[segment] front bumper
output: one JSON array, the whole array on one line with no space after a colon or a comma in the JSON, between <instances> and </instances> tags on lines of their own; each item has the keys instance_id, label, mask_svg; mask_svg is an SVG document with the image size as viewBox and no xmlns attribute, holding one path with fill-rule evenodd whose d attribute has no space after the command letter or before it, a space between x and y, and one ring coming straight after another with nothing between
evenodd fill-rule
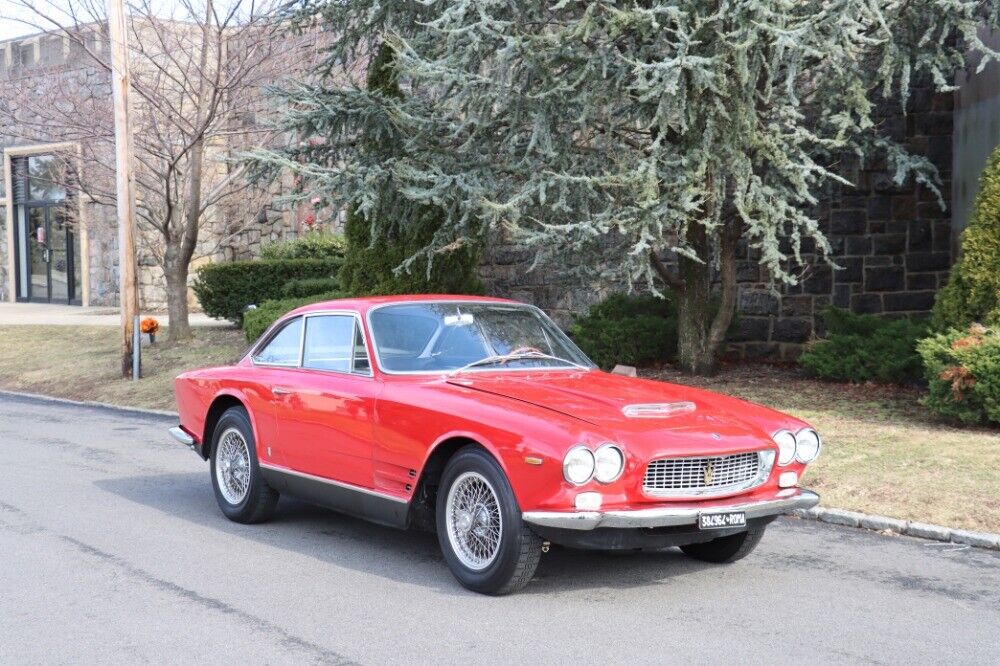
<instances>
[{"instance_id":1,"label":"front bumper","mask_svg":"<svg viewBox=\"0 0 1000 666\"><path fill-rule=\"evenodd\" d=\"M183 444L199 455L203 457L200 443L190 434L180 426L176 426L169 428L168 432L175 440Z\"/></svg>"},{"instance_id":2,"label":"front bumper","mask_svg":"<svg viewBox=\"0 0 1000 666\"><path fill-rule=\"evenodd\" d=\"M683 502L638 509L558 512L552 511L531 511L522 513L522 519L529 524L545 528L580 530L593 530L599 528L626 529L671 527L697 525L699 514L744 511L748 521L771 517L798 509L808 509L819 503L819 494L803 489L792 488L776 491L768 497L756 497L750 501L741 501L736 497L732 503Z\"/></svg>"}]
</instances>

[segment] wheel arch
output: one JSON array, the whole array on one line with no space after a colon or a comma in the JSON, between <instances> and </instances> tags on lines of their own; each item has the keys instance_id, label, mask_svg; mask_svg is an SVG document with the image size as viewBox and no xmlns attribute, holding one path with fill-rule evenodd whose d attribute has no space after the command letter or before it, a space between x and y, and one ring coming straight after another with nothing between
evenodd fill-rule
<instances>
[{"instance_id":1,"label":"wheel arch","mask_svg":"<svg viewBox=\"0 0 1000 666\"><path fill-rule=\"evenodd\" d=\"M256 438L256 425L253 415L242 396L229 392L222 392L215 397L209 407L206 416L202 440L201 453L206 460L210 458L212 454L214 432L217 424L222 415L229 409L233 407L241 407L246 411Z\"/></svg>"},{"instance_id":2,"label":"wheel arch","mask_svg":"<svg viewBox=\"0 0 1000 666\"><path fill-rule=\"evenodd\" d=\"M411 513L410 522L412 526L431 531L435 531L435 521L434 514L438 489L441 476L449 460L459 451L469 446L475 446L489 455L500 467L504 474L508 476L503 460L489 443L480 436L465 432L456 432L443 435L432 445L420 471L411 504Z\"/></svg>"}]
</instances>

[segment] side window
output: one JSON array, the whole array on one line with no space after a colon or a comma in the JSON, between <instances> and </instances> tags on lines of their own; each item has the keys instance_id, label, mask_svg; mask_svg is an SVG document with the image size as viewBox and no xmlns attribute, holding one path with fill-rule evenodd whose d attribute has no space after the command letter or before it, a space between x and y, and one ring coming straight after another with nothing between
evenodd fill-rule
<instances>
[{"instance_id":1,"label":"side window","mask_svg":"<svg viewBox=\"0 0 1000 666\"><path fill-rule=\"evenodd\" d=\"M364 336L360 325L355 325L354 360L353 371L359 373L366 374L370 374L371 370L370 363L366 347Z\"/></svg>"},{"instance_id":2,"label":"side window","mask_svg":"<svg viewBox=\"0 0 1000 666\"><path fill-rule=\"evenodd\" d=\"M295 367L299 364L302 327L303 323L301 316L285 325L270 341L266 346L252 358L256 363L272 365Z\"/></svg>"},{"instance_id":3,"label":"side window","mask_svg":"<svg viewBox=\"0 0 1000 666\"><path fill-rule=\"evenodd\" d=\"M345 372L351 372L355 337L355 317L346 315L325 315L307 317L303 361L303 367L307 368Z\"/></svg>"}]
</instances>

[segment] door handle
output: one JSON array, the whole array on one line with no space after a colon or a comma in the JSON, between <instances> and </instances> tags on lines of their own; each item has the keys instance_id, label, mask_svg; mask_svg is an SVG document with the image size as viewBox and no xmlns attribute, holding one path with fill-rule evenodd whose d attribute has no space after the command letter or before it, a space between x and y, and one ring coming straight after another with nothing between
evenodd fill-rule
<instances>
[{"instance_id":1,"label":"door handle","mask_svg":"<svg viewBox=\"0 0 1000 666\"><path fill-rule=\"evenodd\" d=\"M51 252L48 248L44 248L43 251L43 262L45 263L49 263L51 259Z\"/></svg>"},{"instance_id":2,"label":"door handle","mask_svg":"<svg viewBox=\"0 0 1000 666\"><path fill-rule=\"evenodd\" d=\"M271 390L273 395L288 395L293 393L293 391L289 389L281 387L273 387Z\"/></svg>"}]
</instances>

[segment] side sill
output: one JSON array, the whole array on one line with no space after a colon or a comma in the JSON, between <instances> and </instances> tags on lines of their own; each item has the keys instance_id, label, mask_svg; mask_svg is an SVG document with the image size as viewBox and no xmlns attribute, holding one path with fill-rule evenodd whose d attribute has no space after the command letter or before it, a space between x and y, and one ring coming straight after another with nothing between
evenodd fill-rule
<instances>
[{"instance_id":1,"label":"side sill","mask_svg":"<svg viewBox=\"0 0 1000 666\"><path fill-rule=\"evenodd\" d=\"M379 524L399 529L408 528L410 506L407 501L360 487L342 483L286 468L262 464L259 469L269 485L280 493L292 496L338 512L354 516Z\"/></svg>"}]
</instances>

